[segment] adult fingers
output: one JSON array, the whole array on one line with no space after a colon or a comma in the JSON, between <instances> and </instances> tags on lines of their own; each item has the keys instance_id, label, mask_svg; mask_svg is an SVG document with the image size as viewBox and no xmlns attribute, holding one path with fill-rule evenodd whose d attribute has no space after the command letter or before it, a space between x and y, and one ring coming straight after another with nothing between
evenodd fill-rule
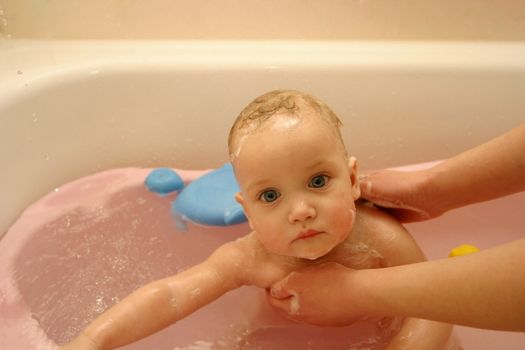
<instances>
[{"instance_id":1,"label":"adult fingers","mask_svg":"<svg viewBox=\"0 0 525 350\"><path fill-rule=\"evenodd\" d=\"M299 271L294 271L288 274L288 275L272 285L269 291L270 295L275 298L280 299L285 299L297 294L297 293L290 288L290 287L298 278L301 279L301 270L297 270ZM304 270L308 271L309 267ZM310 267L311 270L314 267Z\"/></svg>"}]
</instances>

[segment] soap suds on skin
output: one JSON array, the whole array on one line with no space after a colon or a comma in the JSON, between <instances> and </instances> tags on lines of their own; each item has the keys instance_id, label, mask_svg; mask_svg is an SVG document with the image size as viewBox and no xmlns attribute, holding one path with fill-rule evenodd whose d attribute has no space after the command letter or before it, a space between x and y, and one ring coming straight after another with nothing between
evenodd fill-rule
<instances>
[{"instance_id":1,"label":"soap suds on skin","mask_svg":"<svg viewBox=\"0 0 525 350\"><path fill-rule=\"evenodd\" d=\"M277 131L284 131L289 130L294 128L299 124L300 120L300 119L295 116L289 115L283 115L273 119L272 122L271 129Z\"/></svg>"},{"instance_id":2,"label":"soap suds on skin","mask_svg":"<svg viewBox=\"0 0 525 350\"><path fill-rule=\"evenodd\" d=\"M282 115L272 119L272 122L270 126L271 129L277 131L286 131L296 127L299 123L300 119L294 116L288 115ZM246 141L246 139L260 126L253 124L246 127L239 131L239 133L242 133L238 138L236 146L234 152L230 154L230 159L232 162L237 158L238 158L242 149L243 145Z\"/></svg>"},{"instance_id":3,"label":"soap suds on skin","mask_svg":"<svg viewBox=\"0 0 525 350\"><path fill-rule=\"evenodd\" d=\"M296 315L299 313L300 307L298 295L298 293L294 291L290 291L291 296L292 295L290 303L290 314L292 315Z\"/></svg>"}]
</instances>

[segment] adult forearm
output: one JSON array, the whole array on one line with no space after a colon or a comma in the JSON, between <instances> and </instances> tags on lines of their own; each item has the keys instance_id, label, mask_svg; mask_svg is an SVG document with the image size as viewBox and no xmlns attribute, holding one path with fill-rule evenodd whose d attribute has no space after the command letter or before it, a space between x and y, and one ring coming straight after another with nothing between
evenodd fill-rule
<instances>
[{"instance_id":1,"label":"adult forearm","mask_svg":"<svg viewBox=\"0 0 525 350\"><path fill-rule=\"evenodd\" d=\"M403 315L475 327L519 331L525 331L525 240L521 240L471 255L389 268L363 271L360 275L370 297L367 302L369 310L372 314L383 315Z\"/></svg>"},{"instance_id":2,"label":"adult forearm","mask_svg":"<svg viewBox=\"0 0 525 350\"><path fill-rule=\"evenodd\" d=\"M466 205L495 198L517 192L525 190L525 123L509 132L490 141L447 160L428 170L429 190L435 204L442 206L445 211Z\"/></svg>"}]
</instances>

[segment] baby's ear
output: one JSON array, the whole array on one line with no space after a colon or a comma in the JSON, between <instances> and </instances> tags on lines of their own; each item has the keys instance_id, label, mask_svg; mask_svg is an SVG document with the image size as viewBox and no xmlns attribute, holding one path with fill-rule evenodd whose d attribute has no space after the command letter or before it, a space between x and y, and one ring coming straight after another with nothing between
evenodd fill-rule
<instances>
[{"instance_id":1,"label":"baby's ear","mask_svg":"<svg viewBox=\"0 0 525 350\"><path fill-rule=\"evenodd\" d=\"M251 221L246 207L245 204L244 199L240 191L235 194L235 199L243 208L245 215L246 216L248 220L249 226L253 231L254 229Z\"/></svg>"},{"instance_id":2,"label":"baby's ear","mask_svg":"<svg viewBox=\"0 0 525 350\"><path fill-rule=\"evenodd\" d=\"M360 188L358 176L358 170L357 159L354 157L349 157L348 162L348 166L349 174L352 185L352 195L355 201L356 200L360 197Z\"/></svg>"},{"instance_id":3,"label":"baby's ear","mask_svg":"<svg viewBox=\"0 0 525 350\"><path fill-rule=\"evenodd\" d=\"M235 195L235 199L244 209L244 200L242 196L241 192L237 192Z\"/></svg>"}]
</instances>

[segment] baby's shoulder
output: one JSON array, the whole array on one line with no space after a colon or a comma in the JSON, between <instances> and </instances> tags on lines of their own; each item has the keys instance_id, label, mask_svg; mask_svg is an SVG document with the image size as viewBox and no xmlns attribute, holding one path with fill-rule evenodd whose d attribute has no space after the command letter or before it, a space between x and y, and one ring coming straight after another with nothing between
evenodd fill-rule
<instances>
[{"instance_id":1,"label":"baby's shoulder","mask_svg":"<svg viewBox=\"0 0 525 350\"><path fill-rule=\"evenodd\" d=\"M402 224L391 215L370 203L363 201L359 201L356 205L357 211L355 224L350 239L367 241L374 246L377 251L379 251L384 260L384 264L389 266L420 261L424 260L424 255L414 239Z\"/></svg>"},{"instance_id":2,"label":"baby's shoulder","mask_svg":"<svg viewBox=\"0 0 525 350\"><path fill-rule=\"evenodd\" d=\"M372 234L379 234L379 235L387 233L393 234L394 233L405 234L406 230L400 222L388 213L369 202L359 200L361 201L356 202L356 220L354 228L356 230L363 231L363 234L369 235Z\"/></svg>"}]
</instances>

